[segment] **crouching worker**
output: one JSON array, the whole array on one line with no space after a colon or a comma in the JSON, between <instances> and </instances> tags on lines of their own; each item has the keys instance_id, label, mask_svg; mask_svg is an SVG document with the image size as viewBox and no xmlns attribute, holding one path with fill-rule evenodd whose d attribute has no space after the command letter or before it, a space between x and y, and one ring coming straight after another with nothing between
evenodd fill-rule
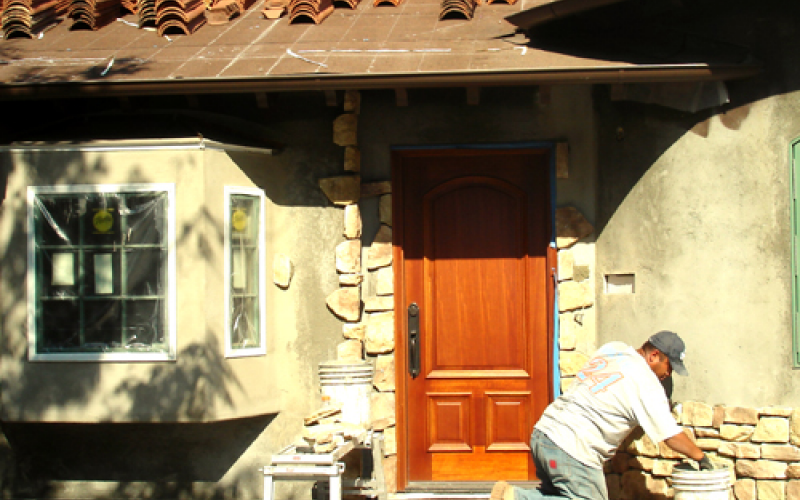
<instances>
[{"instance_id":1,"label":"crouching worker","mask_svg":"<svg viewBox=\"0 0 800 500\"><path fill-rule=\"evenodd\" d=\"M541 482L539 489L531 490L513 487L504 481L494 484L491 500L538 500L550 497L595 500L607 500L608 496L602 462L611 458L619 445L637 425L656 443L663 441L672 449L698 462L701 469L710 470L713 466L708 458L679 427L672 415L664 388L660 382L673 372L688 375L683 362L685 351L684 341L672 331L662 331L651 336L640 348L636 349L621 342L612 342L601 347L579 373L569 390L549 405L535 426L531 438L531 449L538 478Z\"/></svg>"}]
</instances>

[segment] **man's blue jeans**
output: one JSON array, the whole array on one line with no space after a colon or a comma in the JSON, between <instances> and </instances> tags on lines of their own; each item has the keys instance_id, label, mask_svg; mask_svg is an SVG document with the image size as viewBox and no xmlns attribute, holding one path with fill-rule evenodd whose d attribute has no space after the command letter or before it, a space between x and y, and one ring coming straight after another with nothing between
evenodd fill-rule
<instances>
[{"instance_id":1,"label":"man's blue jeans","mask_svg":"<svg viewBox=\"0 0 800 500\"><path fill-rule=\"evenodd\" d=\"M550 498L562 498L593 500L608 500L607 488L604 475L602 470L586 466L566 453L540 431L534 430L532 434L530 444L538 478L541 482L539 489L531 490L515 488L515 500L538 500Z\"/></svg>"}]
</instances>

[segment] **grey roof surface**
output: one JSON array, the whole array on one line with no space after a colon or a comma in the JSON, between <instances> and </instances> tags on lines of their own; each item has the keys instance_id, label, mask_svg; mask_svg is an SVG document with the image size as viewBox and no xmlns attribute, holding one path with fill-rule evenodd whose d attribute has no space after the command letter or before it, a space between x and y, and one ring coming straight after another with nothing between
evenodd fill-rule
<instances>
[{"instance_id":1,"label":"grey roof surface","mask_svg":"<svg viewBox=\"0 0 800 500\"><path fill-rule=\"evenodd\" d=\"M722 79L702 61L681 64L601 59L537 49L504 18L541 3L541 0L520 1L515 5L481 3L472 19L455 18L440 20L441 0L405 0L400 6L374 6L370 0L363 0L356 9L338 8L320 24L289 24L287 17L269 21L261 15L262 1L225 25L205 25L193 34L158 36L154 29L138 29L136 15L128 15L96 31L69 30L65 21L36 38L0 40L0 96L9 97L32 86L43 88L79 84L86 93L87 83L100 90L117 84L123 92L129 92L135 83L178 83L188 93L214 88L225 91L223 86L232 83L249 85L247 91L267 90L270 83L285 81L285 86L297 86L303 80L310 87L345 88L356 84L336 80L357 78L364 89L374 77L376 86L401 87L419 77L451 84L468 74L480 84L492 83L497 74L506 83L516 75L538 75L538 80L609 81L642 81L652 77L638 75L642 70L664 74L666 79L689 78L676 75L675 69L688 69L691 78ZM164 91L140 87L138 93ZM722 71L742 71L737 65Z\"/></svg>"}]
</instances>

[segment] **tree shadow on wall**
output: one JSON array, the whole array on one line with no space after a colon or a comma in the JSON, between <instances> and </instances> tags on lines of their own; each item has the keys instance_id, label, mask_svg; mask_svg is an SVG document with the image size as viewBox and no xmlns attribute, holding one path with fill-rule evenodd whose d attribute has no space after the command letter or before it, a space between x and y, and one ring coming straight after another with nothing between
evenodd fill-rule
<instances>
[{"instance_id":1,"label":"tree shadow on wall","mask_svg":"<svg viewBox=\"0 0 800 500\"><path fill-rule=\"evenodd\" d=\"M211 331L199 342L182 343L175 362L152 363L144 378L120 378L105 402L97 402L97 391L109 383L101 378L101 363L33 363L27 360L26 310L27 298L24 290L27 268L26 200L23 192L8 191L15 166L9 155L0 155L0 192L9 245L1 249L0 286L5 291L0 304L2 323L0 342L7 370L0 387L7 412L16 412L15 420L0 422L0 494L7 498L71 496L129 498L230 497L236 486L225 489L216 484L276 416L264 415L230 420L206 422L215 418L214 407L225 409L233 406L233 393L243 387L224 358L219 339ZM102 160L93 161L79 151L64 151L55 162L36 152L22 154L29 165L42 165L42 171L28 174L31 185L97 184L111 171ZM88 407L107 421L96 423L45 423L40 420L70 407ZM204 246L196 227L179 227L178 239ZM112 483L92 494L91 488L69 491L76 482ZM134 167L125 181L132 183L154 182ZM209 225L211 215L198 208L195 225ZM200 249L198 259L209 260L212 255ZM116 423L133 419L137 423Z\"/></svg>"}]
</instances>

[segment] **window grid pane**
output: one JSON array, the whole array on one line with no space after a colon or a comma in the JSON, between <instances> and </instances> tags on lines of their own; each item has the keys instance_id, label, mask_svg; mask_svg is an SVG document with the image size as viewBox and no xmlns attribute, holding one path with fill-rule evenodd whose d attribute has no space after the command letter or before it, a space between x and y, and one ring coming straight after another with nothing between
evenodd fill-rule
<instances>
[{"instance_id":1,"label":"window grid pane","mask_svg":"<svg viewBox=\"0 0 800 500\"><path fill-rule=\"evenodd\" d=\"M262 276L260 238L263 221L261 219L262 200L259 196L246 194L231 194L229 200L229 222L227 235L229 280L228 291L229 349L234 352L262 348L260 290Z\"/></svg>"},{"instance_id":2,"label":"window grid pane","mask_svg":"<svg viewBox=\"0 0 800 500\"><path fill-rule=\"evenodd\" d=\"M168 195L166 191L137 192L123 192L107 193L38 193L34 199L34 247L36 267L36 345L38 353L79 352L166 352L166 299L167 253L166 214ZM150 314L143 315L139 306L132 303L147 299L152 304ZM129 256L135 250L149 257L139 262Z\"/></svg>"}]
</instances>

